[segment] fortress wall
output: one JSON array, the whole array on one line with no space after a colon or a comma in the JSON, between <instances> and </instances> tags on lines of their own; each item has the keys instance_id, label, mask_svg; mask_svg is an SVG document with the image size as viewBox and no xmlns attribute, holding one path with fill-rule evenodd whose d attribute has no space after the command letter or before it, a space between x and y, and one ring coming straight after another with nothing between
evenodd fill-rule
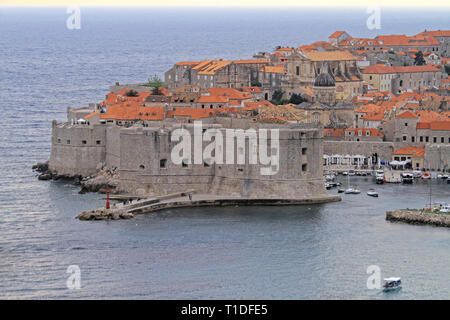
<instances>
[{"instance_id":1,"label":"fortress wall","mask_svg":"<svg viewBox=\"0 0 450 320\"><path fill-rule=\"evenodd\" d=\"M425 152L424 167L427 169L437 170L441 171L442 170L446 170L446 171L450 170L450 145L440 144L442 145L425 145Z\"/></svg>"},{"instance_id":2,"label":"fortress wall","mask_svg":"<svg viewBox=\"0 0 450 320\"><path fill-rule=\"evenodd\" d=\"M372 142L366 141L362 142L350 141L325 141L323 145L323 153L327 155L339 154L346 155L363 155L367 157L371 156L376 152L381 161L392 161L392 153L395 149L394 148L394 143L390 142Z\"/></svg>"},{"instance_id":3,"label":"fortress wall","mask_svg":"<svg viewBox=\"0 0 450 320\"><path fill-rule=\"evenodd\" d=\"M122 129L120 136L120 174L122 187L132 192L141 189L148 193L162 194L185 191L189 189L194 189L199 193L210 193L233 197L266 198L287 198L304 199L321 196L326 196L322 175L322 162L317 160L322 158L322 136L320 130L314 129L289 129L281 127L278 153L279 157L279 165L274 175L261 175L261 168L267 168L272 164L261 164L259 158L256 164L250 164L248 139L244 150L238 145L236 139L234 145L234 159L233 164L226 164L226 156L227 150L226 140L223 140L223 163L217 163L209 165L191 163L185 167L173 163L171 159L171 150L179 143L170 141L172 129L150 128L136 128ZM191 133L191 156L195 144L192 124L186 124L182 127L186 129ZM239 152L245 152L245 164L237 164L237 157ZM226 129L213 124L221 133L226 138ZM266 154L270 155L273 146L268 142ZM166 165L162 169L160 162L163 158L167 160ZM203 150L211 142L203 141ZM207 124L203 124L203 129L209 128ZM192 155L191 161L195 160Z\"/></svg>"},{"instance_id":4,"label":"fortress wall","mask_svg":"<svg viewBox=\"0 0 450 320\"><path fill-rule=\"evenodd\" d=\"M142 189L149 193L158 194L165 194L184 191L190 189L194 189L201 193L207 193L211 182L214 170L213 166L205 167L204 164L190 164L186 167L175 164L171 161L171 150L179 142L170 142L170 129L150 128L132 128L128 129L122 129L120 137L120 150L121 154L120 165L120 174L122 186L131 191ZM159 162L166 159L165 165L163 168Z\"/></svg>"},{"instance_id":5,"label":"fortress wall","mask_svg":"<svg viewBox=\"0 0 450 320\"><path fill-rule=\"evenodd\" d=\"M314 160L322 157L321 143L322 138L318 130L279 128L279 165L274 175L263 175L261 169L270 167L270 165L262 164L259 160L257 165L249 164L249 158L246 152L246 163L242 165L215 165L215 174L211 192L217 194L235 196L242 196L250 198L288 198L303 199L326 195L322 174L322 163ZM270 141L267 145L267 154L271 153L272 146ZM237 142L234 147L235 161L238 151ZM250 148L247 142L246 151ZM301 154L303 149L305 154Z\"/></svg>"},{"instance_id":6,"label":"fortress wall","mask_svg":"<svg viewBox=\"0 0 450 320\"><path fill-rule=\"evenodd\" d=\"M49 168L58 172L58 174L67 175L81 175L85 176L95 173L97 165L105 161L105 152L106 140L105 127L101 126L90 127L82 125L57 125L54 120L52 127L51 156L50 154ZM87 142L84 145L83 141Z\"/></svg>"},{"instance_id":7,"label":"fortress wall","mask_svg":"<svg viewBox=\"0 0 450 320\"><path fill-rule=\"evenodd\" d=\"M106 146L105 163L108 168L115 168L113 167L119 168L120 164L120 128L115 126L108 126L106 129Z\"/></svg>"}]
</instances>

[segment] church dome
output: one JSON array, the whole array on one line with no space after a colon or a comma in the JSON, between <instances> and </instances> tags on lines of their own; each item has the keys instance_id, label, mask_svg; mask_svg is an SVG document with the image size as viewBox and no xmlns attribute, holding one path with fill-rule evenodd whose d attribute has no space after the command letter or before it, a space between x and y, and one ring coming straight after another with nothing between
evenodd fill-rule
<instances>
[{"instance_id":1,"label":"church dome","mask_svg":"<svg viewBox=\"0 0 450 320\"><path fill-rule=\"evenodd\" d=\"M314 86L319 87L331 87L335 86L335 81L333 77L327 72L325 73L320 73L316 78L314 84Z\"/></svg>"}]
</instances>

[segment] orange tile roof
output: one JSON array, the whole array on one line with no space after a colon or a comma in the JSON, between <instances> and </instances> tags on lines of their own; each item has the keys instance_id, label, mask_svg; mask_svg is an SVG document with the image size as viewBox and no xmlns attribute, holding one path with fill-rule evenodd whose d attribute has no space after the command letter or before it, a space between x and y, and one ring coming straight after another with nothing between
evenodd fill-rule
<instances>
[{"instance_id":1,"label":"orange tile roof","mask_svg":"<svg viewBox=\"0 0 450 320\"><path fill-rule=\"evenodd\" d=\"M402 73L425 72L433 72L440 71L439 69L435 67L430 65L414 66L388 66L382 65L376 64L378 65L369 66L364 69L363 73L366 74L385 74Z\"/></svg>"},{"instance_id":2,"label":"orange tile roof","mask_svg":"<svg viewBox=\"0 0 450 320\"><path fill-rule=\"evenodd\" d=\"M192 120L194 120L202 118L207 118L212 117L216 115L216 109L205 109L186 107L178 107L173 110L168 110L166 116L169 118L176 116L184 116L188 117Z\"/></svg>"},{"instance_id":3,"label":"orange tile roof","mask_svg":"<svg viewBox=\"0 0 450 320\"><path fill-rule=\"evenodd\" d=\"M414 113L408 110L398 115L397 116L396 118L406 119L411 118L418 118L418 116Z\"/></svg>"},{"instance_id":4,"label":"orange tile roof","mask_svg":"<svg viewBox=\"0 0 450 320\"><path fill-rule=\"evenodd\" d=\"M346 51L311 51L305 53L311 60L312 61L349 61L356 60L355 56L353 56L350 52Z\"/></svg>"},{"instance_id":5,"label":"orange tile roof","mask_svg":"<svg viewBox=\"0 0 450 320\"><path fill-rule=\"evenodd\" d=\"M280 74L285 73L285 69L281 66L266 66L262 68L261 68L260 72L261 71L269 73L278 73Z\"/></svg>"},{"instance_id":6,"label":"orange tile roof","mask_svg":"<svg viewBox=\"0 0 450 320\"><path fill-rule=\"evenodd\" d=\"M174 65L182 65L180 66L189 65L196 65L200 63L200 61L181 61L183 62L179 62Z\"/></svg>"},{"instance_id":7,"label":"orange tile roof","mask_svg":"<svg viewBox=\"0 0 450 320\"><path fill-rule=\"evenodd\" d=\"M381 107L374 104L370 103L369 103L355 109L355 112L364 113L376 113L380 111Z\"/></svg>"},{"instance_id":8,"label":"orange tile roof","mask_svg":"<svg viewBox=\"0 0 450 320\"><path fill-rule=\"evenodd\" d=\"M132 106L128 107L120 105L114 105L107 108L106 113L99 114L101 119L129 120L164 120L164 107L152 107L136 106Z\"/></svg>"},{"instance_id":9,"label":"orange tile roof","mask_svg":"<svg viewBox=\"0 0 450 320\"><path fill-rule=\"evenodd\" d=\"M418 122L416 126L416 129L429 129L430 127L430 122Z\"/></svg>"},{"instance_id":10,"label":"orange tile roof","mask_svg":"<svg viewBox=\"0 0 450 320\"><path fill-rule=\"evenodd\" d=\"M379 112L381 113L377 113L367 114L362 117L362 118L367 121L381 121L384 117L384 113L383 113Z\"/></svg>"},{"instance_id":11,"label":"orange tile roof","mask_svg":"<svg viewBox=\"0 0 450 320\"><path fill-rule=\"evenodd\" d=\"M333 39L337 38L336 39L341 36L344 32L345 31L336 31L330 36L328 37Z\"/></svg>"},{"instance_id":12,"label":"orange tile roof","mask_svg":"<svg viewBox=\"0 0 450 320\"><path fill-rule=\"evenodd\" d=\"M449 131L450 129L450 121L446 120L448 121L434 121L430 122L430 130L441 131Z\"/></svg>"},{"instance_id":13,"label":"orange tile roof","mask_svg":"<svg viewBox=\"0 0 450 320\"><path fill-rule=\"evenodd\" d=\"M425 147L405 147L403 148L396 150L398 151L393 152L393 154L398 155L410 155L414 157L423 157L425 153Z\"/></svg>"},{"instance_id":14,"label":"orange tile roof","mask_svg":"<svg viewBox=\"0 0 450 320\"><path fill-rule=\"evenodd\" d=\"M323 135L326 136L334 136L334 137L338 136L343 137L344 135L344 129L325 128L323 132Z\"/></svg>"},{"instance_id":15,"label":"orange tile roof","mask_svg":"<svg viewBox=\"0 0 450 320\"><path fill-rule=\"evenodd\" d=\"M94 112L84 117L84 119L88 119L100 113L98 112L100 111L95 111L97 112Z\"/></svg>"},{"instance_id":16,"label":"orange tile roof","mask_svg":"<svg viewBox=\"0 0 450 320\"><path fill-rule=\"evenodd\" d=\"M440 45L439 41L434 38L433 36L429 36L419 35L409 37L405 35L383 35L381 36L377 36L376 39L385 46L419 46Z\"/></svg>"},{"instance_id":17,"label":"orange tile roof","mask_svg":"<svg viewBox=\"0 0 450 320\"><path fill-rule=\"evenodd\" d=\"M200 96L199 100L198 98L198 103L226 103L230 100L225 96L222 96L214 95L212 96Z\"/></svg>"},{"instance_id":18,"label":"orange tile roof","mask_svg":"<svg viewBox=\"0 0 450 320\"><path fill-rule=\"evenodd\" d=\"M236 89L232 88L208 88L208 90L210 94L210 96L222 96L227 97L231 100L244 100L253 98L253 95L249 93L240 91Z\"/></svg>"},{"instance_id":19,"label":"orange tile roof","mask_svg":"<svg viewBox=\"0 0 450 320\"><path fill-rule=\"evenodd\" d=\"M434 31L425 31L419 34L424 35L428 35L436 37L450 37L450 30L438 30Z\"/></svg>"},{"instance_id":20,"label":"orange tile roof","mask_svg":"<svg viewBox=\"0 0 450 320\"><path fill-rule=\"evenodd\" d=\"M421 123L422 122L424 121L428 121L437 120L440 116L440 114L436 112L429 110L431 111L424 110L420 110L422 111L418 111L417 113L420 118Z\"/></svg>"}]
</instances>

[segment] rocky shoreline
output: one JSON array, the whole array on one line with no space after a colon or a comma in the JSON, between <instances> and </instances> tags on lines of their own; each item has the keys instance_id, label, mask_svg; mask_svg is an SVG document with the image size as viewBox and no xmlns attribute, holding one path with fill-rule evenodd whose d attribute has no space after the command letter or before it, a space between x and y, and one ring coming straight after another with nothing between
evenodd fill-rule
<instances>
[{"instance_id":1,"label":"rocky shoreline","mask_svg":"<svg viewBox=\"0 0 450 320\"><path fill-rule=\"evenodd\" d=\"M106 189L110 189L112 193L120 193L119 182L119 176L116 169L99 168L97 174L89 176L75 175L60 174L56 171L50 170L48 162L43 162L33 165L32 170L39 173L38 178L40 180L52 180L56 181L61 180L67 180L73 182L74 185L80 186L79 194L83 194L89 192L93 192L106 193Z\"/></svg>"},{"instance_id":2,"label":"rocky shoreline","mask_svg":"<svg viewBox=\"0 0 450 320\"><path fill-rule=\"evenodd\" d=\"M402 210L386 211L386 220L393 222L402 222L411 224L422 225L430 225L444 227L450 227L450 215L420 211L421 210L412 210L406 209Z\"/></svg>"}]
</instances>

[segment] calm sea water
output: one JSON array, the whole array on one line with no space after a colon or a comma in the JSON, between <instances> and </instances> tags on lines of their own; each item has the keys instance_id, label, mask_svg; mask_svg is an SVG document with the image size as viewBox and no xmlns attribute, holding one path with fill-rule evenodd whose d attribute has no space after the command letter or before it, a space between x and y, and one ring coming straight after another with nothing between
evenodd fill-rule
<instances>
[{"instance_id":1,"label":"calm sea water","mask_svg":"<svg viewBox=\"0 0 450 320\"><path fill-rule=\"evenodd\" d=\"M81 222L73 218L81 211L98 207L105 203L98 194L79 195L77 188L68 183L38 181L30 167L37 162L47 160L50 152L51 119L64 120L67 106L79 106L103 99L110 85L116 81L124 83L143 81L155 73L161 75L176 61L210 58L248 58L257 51L271 50L278 45L296 46L327 38L333 31L343 29L356 36L373 36L379 33L417 33L426 29L450 29L447 9L412 11L382 10L381 30L368 30L366 8L348 10L312 9L119 9L81 8L81 30L66 29L66 8L28 9L0 8L0 172L0 298L168 298L189 298L346 299L450 298L450 230L440 228L389 223L384 220L385 210L406 207L422 207L427 201L427 186L421 183L410 186L386 185L379 187L380 199L368 198L364 192L373 185L369 177L354 178L364 193L356 196L343 196L343 202L311 207L246 207L173 210L140 216L133 220L108 222ZM379 265L383 276L402 276L404 289L392 295L366 289L368 265ZM68 265L78 265L81 270L81 290L68 290L66 285ZM450 201L450 186L435 181L433 196L435 201Z\"/></svg>"}]
</instances>

